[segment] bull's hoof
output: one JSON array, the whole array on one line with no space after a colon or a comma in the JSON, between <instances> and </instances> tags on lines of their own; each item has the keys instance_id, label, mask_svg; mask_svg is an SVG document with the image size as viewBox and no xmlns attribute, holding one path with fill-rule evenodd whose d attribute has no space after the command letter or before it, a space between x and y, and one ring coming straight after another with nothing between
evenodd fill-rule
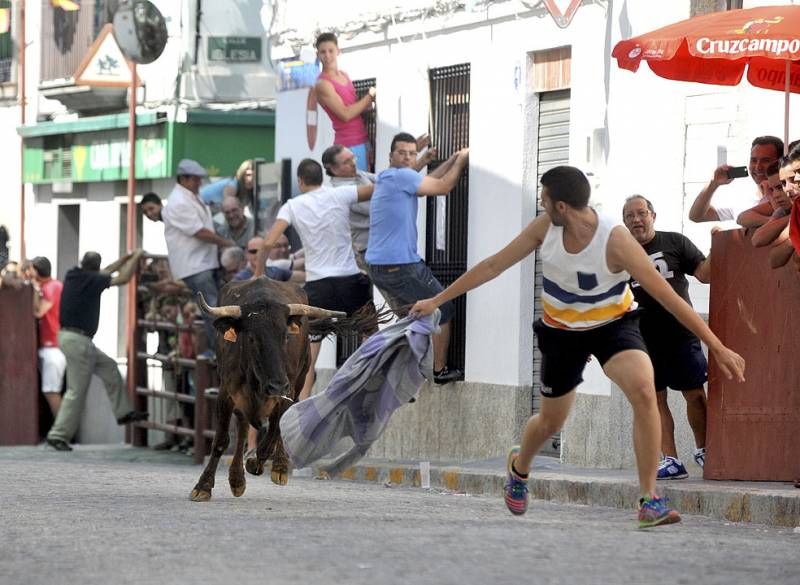
<instances>
[{"instance_id":1,"label":"bull's hoof","mask_svg":"<svg viewBox=\"0 0 800 585\"><path fill-rule=\"evenodd\" d=\"M230 484L232 494L235 497L241 497L245 493L246 487L246 483L244 481L239 485Z\"/></svg>"},{"instance_id":2,"label":"bull's hoof","mask_svg":"<svg viewBox=\"0 0 800 585\"><path fill-rule=\"evenodd\" d=\"M245 467L246 471L252 475L259 476L264 473L264 465L258 463L258 459L254 457L245 460Z\"/></svg>"},{"instance_id":3,"label":"bull's hoof","mask_svg":"<svg viewBox=\"0 0 800 585\"><path fill-rule=\"evenodd\" d=\"M284 468L282 469L273 467L271 471L271 481L278 485L287 485L289 477L288 469Z\"/></svg>"},{"instance_id":4,"label":"bull's hoof","mask_svg":"<svg viewBox=\"0 0 800 585\"><path fill-rule=\"evenodd\" d=\"M197 488L194 488L191 493L190 498L191 501L200 502L208 502L211 498L211 491Z\"/></svg>"}]
</instances>

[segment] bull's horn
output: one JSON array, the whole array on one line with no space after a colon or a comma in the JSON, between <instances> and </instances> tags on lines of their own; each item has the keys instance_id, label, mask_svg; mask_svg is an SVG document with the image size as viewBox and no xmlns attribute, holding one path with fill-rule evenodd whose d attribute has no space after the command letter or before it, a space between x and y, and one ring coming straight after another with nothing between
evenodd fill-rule
<instances>
[{"instance_id":1,"label":"bull's horn","mask_svg":"<svg viewBox=\"0 0 800 585\"><path fill-rule=\"evenodd\" d=\"M240 318L242 313L240 306L236 305L216 307L210 307L206 302L201 291L197 293L198 305L202 311L215 317L229 317Z\"/></svg>"},{"instance_id":2,"label":"bull's horn","mask_svg":"<svg viewBox=\"0 0 800 585\"><path fill-rule=\"evenodd\" d=\"M295 316L302 315L317 318L325 318L338 317L342 318L348 315L344 312L328 310L303 304L290 304L292 303L286 305L288 306L290 312L290 316Z\"/></svg>"}]
</instances>

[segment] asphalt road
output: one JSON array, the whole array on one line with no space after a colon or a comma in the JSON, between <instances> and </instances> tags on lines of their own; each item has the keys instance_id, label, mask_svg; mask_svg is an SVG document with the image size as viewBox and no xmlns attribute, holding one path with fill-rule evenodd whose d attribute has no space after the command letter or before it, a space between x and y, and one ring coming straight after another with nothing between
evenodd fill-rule
<instances>
[{"instance_id":1,"label":"asphalt road","mask_svg":"<svg viewBox=\"0 0 800 585\"><path fill-rule=\"evenodd\" d=\"M681 524L644 531L637 530L632 511L534 502L526 517L511 517L500 498L293 476L286 487L274 486L267 477L248 477L247 492L239 499L230 495L225 469L220 470L211 503L193 503L187 498L201 470L178 456L155 456L147 450L78 448L74 453L58 453L37 448L0 448L0 584L237 583L381 584L595 583L764 584L800 583L800 531L685 517Z\"/></svg>"}]
</instances>

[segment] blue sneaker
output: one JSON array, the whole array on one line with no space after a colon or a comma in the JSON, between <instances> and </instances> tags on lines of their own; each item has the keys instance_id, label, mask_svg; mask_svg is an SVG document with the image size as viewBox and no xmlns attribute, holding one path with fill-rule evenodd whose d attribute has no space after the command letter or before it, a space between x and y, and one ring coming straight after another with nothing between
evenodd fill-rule
<instances>
[{"instance_id":1,"label":"blue sneaker","mask_svg":"<svg viewBox=\"0 0 800 585\"><path fill-rule=\"evenodd\" d=\"M522 478L513 471L512 464L519 454L520 446L513 446L509 452L507 462L507 482L504 487L505 497L504 495L505 502L510 512L515 515L523 515L527 511L529 498L527 480Z\"/></svg>"},{"instance_id":2,"label":"blue sneaker","mask_svg":"<svg viewBox=\"0 0 800 585\"><path fill-rule=\"evenodd\" d=\"M665 456L659 466L657 473L657 480L669 480L686 479L688 476L686 469L679 459L669 456Z\"/></svg>"},{"instance_id":3,"label":"blue sneaker","mask_svg":"<svg viewBox=\"0 0 800 585\"><path fill-rule=\"evenodd\" d=\"M651 496L647 498L640 498L639 503L639 511L638 516L639 528L646 528L680 522L681 518L678 512L669 508L667 505L668 501L666 497L662 498L655 496Z\"/></svg>"}]
</instances>

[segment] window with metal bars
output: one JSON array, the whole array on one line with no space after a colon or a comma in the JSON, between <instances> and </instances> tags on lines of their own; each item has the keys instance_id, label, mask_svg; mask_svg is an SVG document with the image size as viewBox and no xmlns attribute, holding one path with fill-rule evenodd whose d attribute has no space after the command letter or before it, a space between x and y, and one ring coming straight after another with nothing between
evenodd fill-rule
<instances>
[{"instance_id":1,"label":"window with metal bars","mask_svg":"<svg viewBox=\"0 0 800 585\"><path fill-rule=\"evenodd\" d=\"M375 150L377 110L375 103L362 113L362 118L365 124L368 136L368 141L371 147L371 152L369 158L369 172L375 172L375 165L374 154ZM370 87L376 86L376 78L368 78L366 79L354 80L353 83L357 95L357 99L361 99L368 91Z\"/></svg>"},{"instance_id":2,"label":"window with metal bars","mask_svg":"<svg viewBox=\"0 0 800 585\"><path fill-rule=\"evenodd\" d=\"M12 36L12 28L15 24L14 11L10 0L0 0L0 84L9 83L14 79L13 72L15 64L14 53L14 44Z\"/></svg>"},{"instance_id":3,"label":"window with metal bars","mask_svg":"<svg viewBox=\"0 0 800 585\"><path fill-rule=\"evenodd\" d=\"M432 272L443 286L448 286L467 270L468 219L468 172L464 171L455 187L448 196L426 198L426 261ZM470 63L431 69L429 73L430 106L429 131L431 144L437 148L437 160L429 165L429 172L448 159L455 152L469 145L470 85ZM466 332L466 299L463 295L454 301L455 314L451 324L451 337L447 364L452 368L464 369Z\"/></svg>"},{"instance_id":4,"label":"window with metal bars","mask_svg":"<svg viewBox=\"0 0 800 585\"><path fill-rule=\"evenodd\" d=\"M75 10L66 10L48 1L42 1L41 26L41 81L45 82L53 80L71 79L84 57L104 26L112 21L120 0L84 0L76 3L80 6Z\"/></svg>"},{"instance_id":5,"label":"window with metal bars","mask_svg":"<svg viewBox=\"0 0 800 585\"><path fill-rule=\"evenodd\" d=\"M723 11L739 9L743 8L743 0L692 0L690 6L690 16L692 17L704 14Z\"/></svg>"}]
</instances>

